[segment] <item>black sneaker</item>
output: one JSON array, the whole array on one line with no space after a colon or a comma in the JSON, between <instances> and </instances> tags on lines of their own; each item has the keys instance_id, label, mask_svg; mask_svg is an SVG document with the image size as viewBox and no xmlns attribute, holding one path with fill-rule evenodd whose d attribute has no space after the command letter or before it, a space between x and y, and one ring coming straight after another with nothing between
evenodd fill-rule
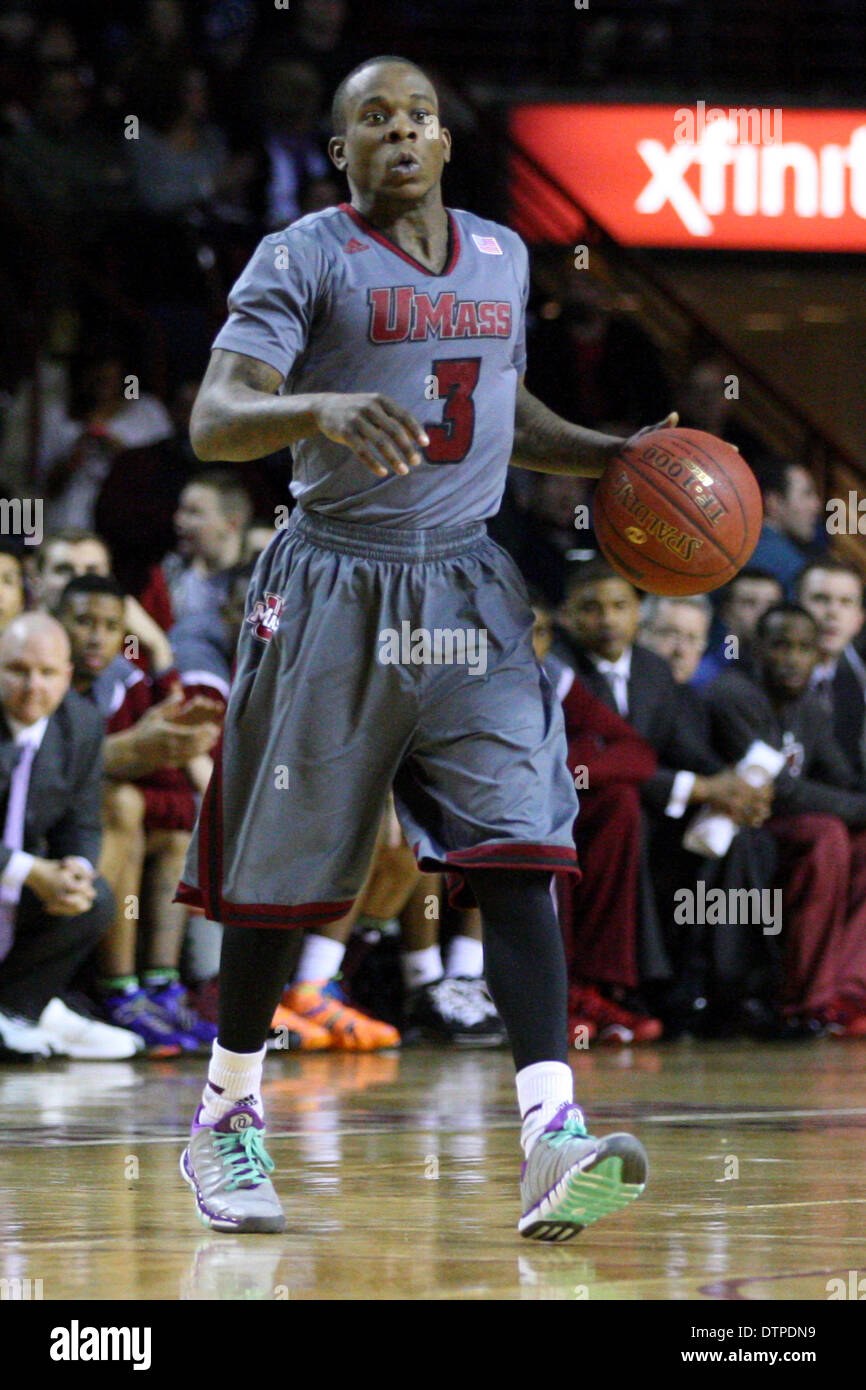
<instances>
[{"instance_id":1,"label":"black sneaker","mask_svg":"<svg viewBox=\"0 0 866 1390\"><path fill-rule=\"evenodd\" d=\"M422 987L409 996L406 1008L406 1025L403 1031L403 1040L411 1043L424 1039L464 1046L497 1047L507 1042L507 1034L487 991L483 980L446 977Z\"/></svg>"}]
</instances>

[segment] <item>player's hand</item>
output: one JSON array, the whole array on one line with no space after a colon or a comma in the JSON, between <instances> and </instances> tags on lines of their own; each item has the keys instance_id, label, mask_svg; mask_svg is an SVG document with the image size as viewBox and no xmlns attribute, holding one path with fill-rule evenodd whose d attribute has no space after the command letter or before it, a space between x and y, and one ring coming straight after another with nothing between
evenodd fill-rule
<instances>
[{"instance_id":1,"label":"player's hand","mask_svg":"<svg viewBox=\"0 0 866 1390\"><path fill-rule=\"evenodd\" d=\"M419 446L426 447L430 441L422 426L409 412L382 393L351 394L325 393L320 396L316 412L317 427L326 438L350 448L357 458L378 477L389 477L389 469L403 476L423 461Z\"/></svg>"},{"instance_id":2,"label":"player's hand","mask_svg":"<svg viewBox=\"0 0 866 1390\"><path fill-rule=\"evenodd\" d=\"M626 443L628 444L648 434L659 430L671 428L676 428L679 422L679 417L678 412L673 411L660 422L642 428L627 438Z\"/></svg>"}]
</instances>

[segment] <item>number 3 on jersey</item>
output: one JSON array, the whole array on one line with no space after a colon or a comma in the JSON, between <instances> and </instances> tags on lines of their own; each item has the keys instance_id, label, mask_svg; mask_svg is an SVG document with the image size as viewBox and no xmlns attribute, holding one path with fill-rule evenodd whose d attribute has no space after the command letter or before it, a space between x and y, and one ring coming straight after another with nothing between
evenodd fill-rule
<instances>
[{"instance_id":1,"label":"number 3 on jersey","mask_svg":"<svg viewBox=\"0 0 866 1390\"><path fill-rule=\"evenodd\" d=\"M427 462L441 464L457 464L465 458L472 444L475 424L475 410L472 396L478 381L481 362L480 358L434 360L432 373L437 383L437 398L444 402L441 422L424 422L424 428L431 442L423 451Z\"/></svg>"}]
</instances>

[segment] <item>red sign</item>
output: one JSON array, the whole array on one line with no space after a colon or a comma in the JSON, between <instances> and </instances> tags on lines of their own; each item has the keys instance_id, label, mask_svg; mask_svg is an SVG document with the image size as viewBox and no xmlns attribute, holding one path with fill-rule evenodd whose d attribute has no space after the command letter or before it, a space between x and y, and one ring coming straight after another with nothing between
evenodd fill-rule
<instances>
[{"instance_id":1,"label":"red sign","mask_svg":"<svg viewBox=\"0 0 866 1390\"><path fill-rule=\"evenodd\" d=\"M689 107L645 105L525 105L511 109L510 126L513 138L621 243L646 246L846 251L866 251L866 112L762 108L708 108L701 102ZM515 159L513 185L515 221L529 238L562 240L563 227L580 228L567 201L558 197L520 197L523 165Z\"/></svg>"}]
</instances>

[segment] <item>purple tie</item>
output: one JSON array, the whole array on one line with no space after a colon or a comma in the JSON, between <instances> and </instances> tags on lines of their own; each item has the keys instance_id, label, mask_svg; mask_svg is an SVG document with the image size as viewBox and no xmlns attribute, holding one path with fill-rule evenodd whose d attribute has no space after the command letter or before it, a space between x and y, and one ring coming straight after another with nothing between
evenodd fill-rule
<instances>
[{"instance_id":1,"label":"purple tie","mask_svg":"<svg viewBox=\"0 0 866 1390\"><path fill-rule=\"evenodd\" d=\"M21 850L23 846L25 815L31 767L36 751L35 743L28 742L23 745L21 754L12 774L10 785L6 817L2 840L3 846L12 851ZM7 956L13 944L16 911L21 889L0 883L0 963Z\"/></svg>"}]
</instances>

